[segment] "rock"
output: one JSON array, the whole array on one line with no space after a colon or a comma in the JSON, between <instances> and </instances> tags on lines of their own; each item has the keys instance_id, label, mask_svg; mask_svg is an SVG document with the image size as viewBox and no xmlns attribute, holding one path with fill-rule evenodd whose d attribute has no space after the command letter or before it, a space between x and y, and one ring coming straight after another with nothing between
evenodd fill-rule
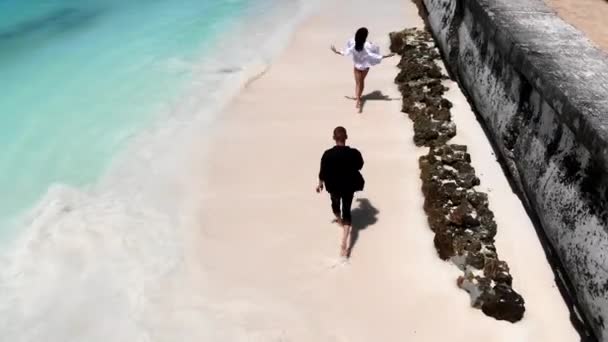
<instances>
[{"instance_id":1,"label":"rock","mask_svg":"<svg viewBox=\"0 0 608 342\"><path fill-rule=\"evenodd\" d=\"M434 244L440 258L451 261L465 273L457 281L457 285L469 293L472 307L481 309L486 315L502 320L514 322L521 319L525 310L522 297L512 289L512 279L507 263L499 260L494 243L497 227L490 209L487 195L474 189L480 182L471 163L471 157L465 145L447 144L457 131L450 112L453 103L442 97L447 89L441 82L445 77L434 60L439 58L438 50L429 43L432 39L429 33L413 28L390 34L391 51L402 54L398 66L401 70L394 79L403 97L402 110L414 123L414 141L416 145L429 147L428 154L419 158L423 193L425 197L424 206L430 228L434 233Z\"/></svg>"},{"instance_id":2,"label":"rock","mask_svg":"<svg viewBox=\"0 0 608 342\"><path fill-rule=\"evenodd\" d=\"M509 286L504 284L497 284L493 289L493 294L489 298L485 299L481 307L482 311L487 315L495 318L499 320L505 320L513 323L522 319L525 311L524 302L523 298Z\"/></svg>"},{"instance_id":3,"label":"rock","mask_svg":"<svg viewBox=\"0 0 608 342\"><path fill-rule=\"evenodd\" d=\"M470 164L465 161L458 160L452 163L453 167L458 171L458 176L456 179L457 184L462 187L466 189L470 189L480 184L480 181L478 177L476 177L474 168ZM468 154L462 154L460 157L467 158Z\"/></svg>"},{"instance_id":4,"label":"rock","mask_svg":"<svg viewBox=\"0 0 608 342\"><path fill-rule=\"evenodd\" d=\"M456 145L446 145L438 146L432 150L432 153L437 156L440 156L444 164L455 166L458 162L458 165L465 165L470 163L470 156L466 152L466 146Z\"/></svg>"},{"instance_id":5,"label":"rock","mask_svg":"<svg viewBox=\"0 0 608 342\"><path fill-rule=\"evenodd\" d=\"M445 230L446 228L447 223L443 214L443 213L438 210L434 210L436 211L428 211L429 217L428 219L429 225L432 231L437 232L435 231Z\"/></svg>"},{"instance_id":6,"label":"rock","mask_svg":"<svg viewBox=\"0 0 608 342\"><path fill-rule=\"evenodd\" d=\"M401 53L404 47L405 43L405 38L406 32L402 31L400 32L393 32L389 33L390 42L390 51L393 53Z\"/></svg>"},{"instance_id":7,"label":"rock","mask_svg":"<svg viewBox=\"0 0 608 342\"><path fill-rule=\"evenodd\" d=\"M434 238L434 244L439 255L442 260L447 260L455 255L453 241L453 233L449 230L442 231L436 231L436 234Z\"/></svg>"},{"instance_id":8,"label":"rock","mask_svg":"<svg viewBox=\"0 0 608 342\"><path fill-rule=\"evenodd\" d=\"M465 191L461 189L458 189L451 194L450 195L450 200L454 206L457 206L461 204L466 198L466 193ZM456 184L453 185L456 186Z\"/></svg>"},{"instance_id":9,"label":"rock","mask_svg":"<svg viewBox=\"0 0 608 342\"><path fill-rule=\"evenodd\" d=\"M454 252L455 256L464 256L467 252L466 250L468 245L470 244L471 240L465 236L463 236L460 234L456 234L453 239L453 244Z\"/></svg>"},{"instance_id":10,"label":"rock","mask_svg":"<svg viewBox=\"0 0 608 342\"><path fill-rule=\"evenodd\" d=\"M440 103L441 108L445 108L448 109L452 108L452 104L449 100L441 98Z\"/></svg>"},{"instance_id":11,"label":"rock","mask_svg":"<svg viewBox=\"0 0 608 342\"><path fill-rule=\"evenodd\" d=\"M429 110L434 120L443 121L450 121L451 119L451 115L449 109L445 108L430 108L433 110Z\"/></svg>"},{"instance_id":12,"label":"rock","mask_svg":"<svg viewBox=\"0 0 608 342\"><path fill-rule=\"evenodd\" d=\"M494 259L498 259L495 246L494 247L493 243L484 243L482 240L483 245L482 247L484 255L486 256L486 258Z\"/></svg>"},{"instance_id":13,"label":"rock","mask_svg":"<svg viewBox=\"0 0 608 342\"><path fill-rule=\"evenodd\" d=\"M444 143L456 135L456 125L452 122L444 122L440 124L440 130L442 134L442 139L441 143Z\"/></svg>"},{"instance_id":14,"label":"rock","mask_svg":"<svg viewBox=\"0 0 608 342\"><path fill-rule=\"evenodd\" d=\"M478 230L478 234L483 241L493 242L493 239L496 235L497 231L497 227L495 222L493 219L493 213L490 217L487 212L479 215L480 226Z\"/></svg>"},{"instance_id":15,"label":"rock","mask_svg":"<svg viewBox=\"0 0 608 342\"><path fill-rule=\"evenodd\" d=\"M427 178L427 182L423 184L422 190L425 195L425 200L430 206L432 203L432 207L442 207L447 202L449 198L447 193L445 192L444 187L438 180L428 179ZM425 204L425 208L430 208L429 206Z\"/></svg>"},{"instance_id":16,"label":"rock","mask_svg":"<svg viewBox=\"0 0 608 342\"><path fill-rule=\"evenodd\" d=\"M449 222L450 222L457 226L466 227L474 227L479 226L480 223L477 217L475 210L471 204L466 200L465 200L453 210L450 213L448 217Z\"/></svg>"},{"instance_id":17,"label":"rock","mask_svg":"<svg viewBox=\"0 0 608 342\"><path fill-rule=\"evenodd\" d=\"M524 302L523 298L508 285L504 284L498 284L492 287L490 278L477 276L473 275L473 273L467 270L464 275L457 279L457 285L468 292L471 297L471 305L477 308L481 308L484 313L499 320L505 320L513 323L522 319L525 311Z\"/></svg>"},{"instance_id":18,"label":"rock","mask_svg":"<svg viewBox=\"0 0 608 342\"><path fill-rule=\"evenodd\" d=\"M441 71L438 67L434 66L435 67L430 67L427 72L427 75L431 78L441 79L443 75L442 75ZM442 95L443 93L443 89L439 90L440 89L437 89L437 93L433 93L436 94ZM439 92L440 90L440 94Z\"/></svg>"},{"instance_id":19,"label":"rock","mask_svg":"<svg viewBox=\"0 0 608 342\"><path fill-rule=\"evenodd\" d=\"M494 221L494 215L487 204L485 205L481 205L476 208L477 211L480 217L480 221L484 224L492 224Z\"/></svg>"},{"instance_id":20,"label":"rock","mask_svg":"<svg viewBox=\"0 0 608 342\"><path fill-rule=\"evenodd\" d=\"M439 136L439 132L437 128L437 124L432 122L429 118L424 117L420 116L414 123L414 141L417 146L428 146L430 142L436 140Z\"/></svg>"},{"instance_id":21,"label":"rock","mask_svg":"<svg viewBox=\"0 0 608 342\"><path fill-rule=\"evenodd\" d=\"M483 254L478 252L470 252L472 253L467 253L466 258L466 264L471 266L477 269L483 269L485 264L485 258Z\"/></svg>"},{"instance_id":22,"label":"rock","mask_svg":"<svg viewBox=\"0 0 608 342\"><path fill-rule=\"evenodd\" d=\"M511 286L512 284L512 278L509 272L509 268L505 261L500 261L497 259L488 259L484 266L484 276L493 280L498 283L502 283Z\"/></svg>"},{"instance_id":23,"label":"rock","mask_svg":"<svg viewBox=\"0 0 608 342\"><path fill-rule=\"evenodd\" d=\"M467 252L477 252L481 251L482 245L480 241L474 238L470 238L472 239L469 239L468 243L465 248Z\"/></svg>"},{"instance_id":24,"label":"rock","mask_svg":"<svg viewBox=\"0 0 608 342\"><path fill-rule=\"evenodd\" d=\"M478 192L476 191L471 191L466 193L467 200L473 205L475 209L479 211L484 208L488 208L488 198L487 194Z\"/></svg>"},{"instance_id":25,"label":"rock","mask_svg":"<svg viewBox=\"0 0 608 342\"><path fill-rule=\"evenodd\" d=\"M487 298L491 298L492 294L491 281L487 278L476 276L469 270L465 270L465 274L457 279L457 285L469 293L471 300L471 306L477 308L481 308L484 302Z\"/></svg>"},{"instance_id":26,"label":"rock","mask_svg":"<svg viewBox=\"0 0 608 342\"><path fill-rule=\"evenodd\" d=\"M444 169L440 167L440 171L437 172L437 177L442 182L440 191L446 194L446 198L450 199L457 191L458 193L458 188L455 182L449 182L454 179L455 175L449 170Z\"/></svg>"},{"instance_id":27,"label":"rock","mask_svg":"<svg viewBox=\"0 0 608 342\"><path fill-rule=\"evenodd\" d=\"M410 112L410 117L414 122L414 141L417 146L438 146L442 145L456 134L456 128L454 124L450 122L444 122L433 120L428 114L427 110L421 110L415 109Z\"/></svg>"}]
</instances>

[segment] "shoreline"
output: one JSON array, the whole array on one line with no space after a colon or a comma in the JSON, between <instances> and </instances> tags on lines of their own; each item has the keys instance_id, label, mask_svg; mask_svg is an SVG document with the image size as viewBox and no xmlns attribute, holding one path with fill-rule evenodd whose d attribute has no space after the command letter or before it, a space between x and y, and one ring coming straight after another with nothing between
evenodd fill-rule
<instances>
[{"instance_id":1,"label":"shoreline","mask_svg":"<svg viewBox=\"0 0 608 342\"><path fill-rule=\"evenodd\" d=\"M286 46L290 37L302 20L313 12L318 5L314 1L310 4L301 4L296 7L280 8L265 17L246 18L236 23L230 24L221 37L202 42L200 49L209 49L215 52L201 55L194 59L170 58L166 60L159 60L157 67L166 68L191 75L179 86L180 91L148 113L144 122L128 129L120 139L120 146L93 178L75 182L69 179L63 179L50 183L35 200L9 216L2 218L4 222L10 222L14 225L22 225L22 221L31 217L34 211L38 211L54 188L67 188L89 194L95 194L103 192L109 188L117 189L141 186L141 184L131 184L124 181L125 176L131 179L131 183L136 183L138 178L149 171L150 164L162 164L150 154L182 149L178 145L185 145L210 127L227 105L250 83L261 76ZM227 38L234 36L242 36L249 32L256 37L262 35L264 39L245 37L241 42L243 52L225 55L231 48ZM263 23L271 23L276 25L275 29L270 33L259 27ZM167 141L173 141L176 136L184 141L168 147Z\"/></svg>"},{"instance_id":2,"label":"shoreline","mask_svg":"<svg viewBox=\"0 0 608 342\"><path fill-rule=\"evenodd\" d=\"M114 155L95 180L82 186L74 186L67 182L51 184L38 200L10 221L16 228L1 244L0 263L4 265L0 278L6 296L0 307L4 318L0 322L0 329L7 339L19 337L26 341L48 340L52 341L78 337L91 341L102 341L108 338L118 341L131 341L146 338L173 340L183 338L209 340L215 336L214 331L200 322L213 321L205 304L194 299L206 287L198 270L201 260L187 259L193 263L184 262L193 248L191 231L195 224L190 208L191 184L184 182L191 158L186 147L197 141L197 153L205 150L205 141L197 138L211 133L220 114L233 98L274 59L307 11L315 10L308 4L293 17L284 16L282 7L272 12L268 18L254 18L235 25L217 48L228 49L229 37L252 34L240 39L241 49L222 59L223 50L216 52L219 56L207 56L196 65L175 63L167 66L192 71L192 81L178 97L169 101L153 114L148 125L127 137L126 147ZM257 46L262 41L257 36L267 30L262 26L254 26L261 21L277 23L271 36L264 36L263 46ZM40 319L38 312L54 311L54 318ZM20 331L34 325L39 328L26 334ZM106 316L102 325L96 316ZM117 328L107 332L107 325L113 325ZM83 328L76 332L72 325L78 325ZM81 315L92 306L89 315ZM193 311L184 318L183 311ZM215 321L219 330L221 322Z\"/></svg>"}]
</instances>

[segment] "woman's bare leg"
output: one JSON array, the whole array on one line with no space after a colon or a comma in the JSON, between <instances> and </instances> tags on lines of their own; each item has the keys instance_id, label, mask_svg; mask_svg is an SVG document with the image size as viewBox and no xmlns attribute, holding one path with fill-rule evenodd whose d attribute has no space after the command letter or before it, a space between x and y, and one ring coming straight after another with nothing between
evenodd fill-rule
<instances>
[{"instance_id":1,"label":"woman's bare leg","mask_svg":"<svg viewBox=\"0 0 608 342\"><path fill-rule=\"evenodd\" d=\"M369 71L369 69L365 69L367 70L360 71L359 91L358 95L359 99L361 99L365 84L365 78L366 78Z\"/></svg>"},{"instance_id":2,"label":"woman's bare leg","mask_svg":"<svg viewBox=\"0 0 608 342\"><path fill-rule=\"evenodd\" d=\"M367 75L369 71L369 69L363 70L359 70L355 68L354 71L355 75L356 87L356 92L355 96L356 100L356 108L357 108L361 109L362 105L362 95L364 88L364 82Z\"/></svg>"},{"instance_id":3,"label":"woman's bare leg","mask_svg":"<svg viewBox=\"0 0 608 342\"><path fill-rule=\"evenodd\" d=\"M361 99L360 98L361 90L360 92L361 84L361 80L360 73L361 73L358 69L354 68L355 88L355 92L356 108L359 108L360 106Z\"/></svg>"}]
</instances>

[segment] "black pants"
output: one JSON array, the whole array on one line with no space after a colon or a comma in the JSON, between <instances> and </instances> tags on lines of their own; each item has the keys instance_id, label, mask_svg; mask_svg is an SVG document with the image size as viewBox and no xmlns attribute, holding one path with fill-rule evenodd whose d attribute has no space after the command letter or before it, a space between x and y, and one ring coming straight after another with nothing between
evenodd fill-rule
<instances>
[{"instance_id":1,"label":"black pants","mask_svg":"<svg viewBox=\"0 0 608 342\"><path fill-rule=\"evenodd\" d=\"M344 224L351 225L351 209L354 193L337 194L331 193L331 205L333 213L338 217L341 217ZM342 212L340 209L340 204L342 204Z\"/></svg>"}]
</instances>

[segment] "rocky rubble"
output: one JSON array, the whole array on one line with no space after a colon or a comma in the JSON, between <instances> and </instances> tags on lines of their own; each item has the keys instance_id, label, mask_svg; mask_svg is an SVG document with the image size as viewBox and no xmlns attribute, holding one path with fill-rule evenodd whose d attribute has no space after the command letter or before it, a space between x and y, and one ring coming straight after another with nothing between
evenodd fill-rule
<instances>
[{"instance_id":1,"label":"rocky rubble","mask_svg":"<svg viewBox=\"0 0 608 342\"><path fill-rule=\"evenodd\" d=\"M391 33L391 51L400 54L402 58L399 64L400 71L395 80L403 96L403 110L414 122L414 141L417 146L429 146L429 154L419 160L423 184L422 188L425 198L424 207L430 227L435 234L434 244L441 259L450 261L463 271L456 284L470 294L472 306L480 309L487 315L498 319L513 322L521 320L525 310L523 298L512 287L512 279L507 262L499 260L494 242L497 229L493 214L489 207L487 194L474 190L481 180L476 176L466 146L445 143L457 133L450 113L451 103L442 97L446 90L441 81L445 78L435 61L440 57L428 32L415 29L408 29Z\"/></svg>"},{"instance_id":2,"label":"rocky rubble","mask_svg":"<svg viewBox=\"0 0 608 342\"><path fill-rule=\"evenodd\" d=\"M440 57L432 42L432 38L427 32L414 29L407 29L403 31L391 33L391 51L402 56L399 66L401 70L395 79L403 96L402 111L408 114L414 123L414 141L417 146L431 146L445 143L456 134L456 127L451 120L450 109L453 105L447 100L442 98L445 88L441 82L445 77L434 60Z\"/></svg>"}]
</instances>

